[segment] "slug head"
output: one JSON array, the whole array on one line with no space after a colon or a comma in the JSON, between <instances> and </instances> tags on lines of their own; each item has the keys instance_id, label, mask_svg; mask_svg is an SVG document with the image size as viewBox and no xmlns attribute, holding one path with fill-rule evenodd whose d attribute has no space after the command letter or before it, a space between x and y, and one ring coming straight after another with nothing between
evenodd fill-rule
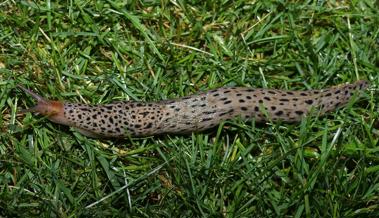
<instances>
[{"instance_id":1,"label":"slug head","mask_svg":"<svg viewBox=\"0 0 379 218\"><path fill-rule=\"evenodd\" d=\"M34 98L37 100L37 104L31 108L25 109L20 110L20 113L26 113L28 112L37 113L48 117L48 119L54 122L58 123L65 124L64 111L64 105L62 102L58 101L52 101L44 99L44 98L30 90L20 85L16 85L25 92L29 94Z\"/></svg>"}]
</instances>

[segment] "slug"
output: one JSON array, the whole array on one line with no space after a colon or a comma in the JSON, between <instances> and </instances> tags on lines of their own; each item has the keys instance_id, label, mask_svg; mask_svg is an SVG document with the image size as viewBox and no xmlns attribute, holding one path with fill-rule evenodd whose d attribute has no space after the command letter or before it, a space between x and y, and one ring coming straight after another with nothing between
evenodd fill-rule
<instances>
[{"instance_id":1,"label":"slug","mask_svg":"<svg viewBox=\"0 0 379 218\"><path fill-rule=\"evenodd\" d=\"M133 101L119 102L103 105L90 105L57 101L50 101L19 85L21 89L37 100L38 105L20 112L35 112L45 116L53 122L74 127L85 136L100 138L121 137L138 137L162 134L184 134L201 131L217 126L222 121L232 119L239 116L244 119L253 119L257 122L275 121L290 122L298 122L314 108L320 115L327 113L341 106L346 105L356 91L365 89L369 86L367 81L361 80L353 84L341 85L322 90L296 91L288 91L272 89L250 88L239 87L219 88L202 93L176 99L153 102L143 102Z\"/></svg>"}]
</instances>

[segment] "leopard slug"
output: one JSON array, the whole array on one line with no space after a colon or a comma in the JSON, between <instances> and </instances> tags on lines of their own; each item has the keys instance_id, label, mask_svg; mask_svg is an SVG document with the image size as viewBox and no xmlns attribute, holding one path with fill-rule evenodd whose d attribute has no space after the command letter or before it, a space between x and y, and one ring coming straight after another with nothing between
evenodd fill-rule
<instances>
[{"instance_id":1,"label":"leopard slug","mask_svg":"<svg viewBox=\"0 0 379 218\"><path fill-rule=\"evenodd\" d=\"M145 102L133 101L119 102L103 105L91 105L47 100L28 89L19 85L18 87L36 99L39 104L21 112L35 112L45 116L53 122L74 127L85 136L100 138L119 137L137 137L164 134L183 134L205 130L217 126L220 122L238 117L245 119L253 119L257 122L277 121L288 122L298 122L313 109L320 115L347 104L356 91L368 88L368 81L361 80L351 84L341 85L322 90L296 91L288 91L272 89L250 88L239 87L219 88L202 93L176 99L153 102Z\"/></svg>"}]
</instances>

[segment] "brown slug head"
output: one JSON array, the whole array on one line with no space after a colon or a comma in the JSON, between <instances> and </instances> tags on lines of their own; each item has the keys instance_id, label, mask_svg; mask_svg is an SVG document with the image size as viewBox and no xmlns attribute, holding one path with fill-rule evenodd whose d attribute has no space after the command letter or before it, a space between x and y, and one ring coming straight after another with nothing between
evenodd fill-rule
<instances>
[{"instance_id":1,"label":"brown slug head","mask_svg":"<svg viewBox=\"0 0 379 218\"><path fill-rule=\"evenodd\" d=\"M50 120L57 123L61 123L64 124L66 119L64 117L64 105L62 102L58 101L52 101L48 100L28 89L20 85L16 86L21 89L25 92L29 94L38 101L36 105L32 107L27 109L23 109L18 112L22 113L26 113L28 112L37 113L46 116Z\"/></svg>"}]
</instances>

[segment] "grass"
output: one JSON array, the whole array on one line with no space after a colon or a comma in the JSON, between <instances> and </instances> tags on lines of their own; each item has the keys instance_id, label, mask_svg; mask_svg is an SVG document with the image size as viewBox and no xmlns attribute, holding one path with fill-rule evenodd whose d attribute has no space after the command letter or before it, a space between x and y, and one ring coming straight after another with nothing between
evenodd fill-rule
<instances>
[{"instance_id":1,"label":"grass","mask_svg":"<svg viewBox=\"0 0 379 218\"><path fill-rule=\"evenodd\" d=\"M379 217L379 151L378 98L375 91L379 84L379 29L378 2L370 1L178 1L60 1L19 1L3 0L0 7L0 216L11 217L253 217ZM229 121L210 131L184 136L169 135L126 140L95 140L83 136L68 127L55 124L38 115L17 115L17 109L33 105L33 100L16 88L16 84L27 86L47 98L95 104L123 100L141 100L148 101L172 98L224 86L247 86L302 90L323 88L360 79L370 79L371 89L362 98L324 117L310 117L297 124L271 123L262 125L238 120Z\"/></svg>"}]
</instances>

